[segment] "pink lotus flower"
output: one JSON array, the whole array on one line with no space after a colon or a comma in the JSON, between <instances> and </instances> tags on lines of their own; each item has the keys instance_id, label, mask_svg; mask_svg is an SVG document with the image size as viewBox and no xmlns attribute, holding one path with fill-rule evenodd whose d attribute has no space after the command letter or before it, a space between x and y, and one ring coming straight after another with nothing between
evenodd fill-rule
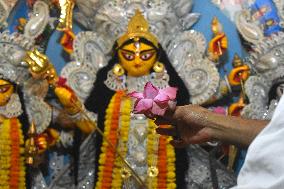
<instances>
[{"instance_id":1,"label":"pink lotus flower","mask_svg":"<svg viewBox=\"0 0 284 189\"><path fill-rule=\"evenodd\" d=\"M137 92L133 92L129 94L128 95L137 99L134 106L134 111L132 112L139 114L139 113L144 114L148 117L152 118L155 116L163 116L168 108L169 106L169 102L175 102L176 98L177 90L177 88L172 87L168 87L164 89L158 89L157 87L153 86L151 82L147 82L144 88L144 92L142 93Z\"/></svg>"},{"instance_id":2,"label":"pink lotus flower","mask_svg":"<svg viewBox=\"0 0 284 189\"><path fill-rule=\"evenodd\" d=\"M213 112L219 114L223 115L227 115L227 111L226 108L219 106L217 107L213 107L212 110Z\"/></svg>"}]
</instances>

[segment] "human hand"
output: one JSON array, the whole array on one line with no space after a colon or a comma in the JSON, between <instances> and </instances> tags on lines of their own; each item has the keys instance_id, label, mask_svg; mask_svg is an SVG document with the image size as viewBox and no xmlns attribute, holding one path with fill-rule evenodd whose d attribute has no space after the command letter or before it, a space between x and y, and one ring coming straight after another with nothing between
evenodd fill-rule
<instances>
[{"instance_id":1,"label":"human hand","mask_svg":"<svg viewBox=\"0 0 284 189\"><path fill-rule=\"evenodd\" d=\"M165 127L167 128L161 127L157 128L157 133L164 135L173 136L178 138L171 141L171 143L174 147L178 147L180 148L185 147L189 144L194 144L206 142L211 140L213 135L211 128L207 127L207 114L208 110L199 106L195 105L187 105L185 106L178 106L176 107L170 106L171 108L167 110L166 114L162 117L158 117L155 122L158 126L161 125L172 125L172 127Z\"/></svg>"}]
</instances>

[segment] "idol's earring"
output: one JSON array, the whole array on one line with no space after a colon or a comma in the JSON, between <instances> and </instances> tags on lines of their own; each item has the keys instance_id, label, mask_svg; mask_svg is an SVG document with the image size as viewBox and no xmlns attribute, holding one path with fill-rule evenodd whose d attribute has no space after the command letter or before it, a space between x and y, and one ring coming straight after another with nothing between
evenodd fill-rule
<instances>
[{"instance_id":1,"label":"idol's earring","mask_svg":"<svg viewBox=\"0 0 284 189\"><path fill-rule=\"evenodd\" d=\"M156 73L160 73L164 71L165 67L164 68L164 64L162 64L162 63L157 61L155 64L154 62L153 69Z\"/></svg>"},{"instance_id":2,"label":"idol's earring","mask_svg":"<svg viewBox=\"0 0 284 189\"><path fill-rule=\"evenodd\" d=\"M113 73L118 77L119 77L125 74L125 71L123 67L119 64L115 64L112 70L113 70Z\"/></svg>"}]
</instances>

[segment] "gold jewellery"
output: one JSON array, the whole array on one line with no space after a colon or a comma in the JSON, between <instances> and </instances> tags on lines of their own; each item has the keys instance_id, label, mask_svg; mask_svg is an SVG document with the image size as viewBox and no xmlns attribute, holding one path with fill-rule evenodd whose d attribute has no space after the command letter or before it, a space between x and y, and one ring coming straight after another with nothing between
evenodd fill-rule
<instances>
[{"instance_id":1,"label":"gold jewellery","mask_svg":"<svg viewBox=\"0 0 284 189\"><path fill-rule=\"evenodd\" d=\"M160 62L156 62L153 66L153 70L157 73L162 73L164 70L165 69L164 64L163 64Z\"/></svg>"},{"instance_id":2,"label":"gold jewellery","mask_svg":"<svg viewBox=\"0 0 284 189\"><path fill-rule=\"evenodd\" d=\"M33 51L28 51L23 61L27 63L29 66L32 74L39 76L44 77L48 80L49 83L53 83L57 80L58 76L53 66L50 62L47 56L41 53L36 49L31 50Z\"/></svg>"},{"instance_id":3,"label":"gold jewellery","mask_svg":"<svg viewBox=\"0 0 284 189\"><path fill-rule=\"evenodd\" d=\"M71 30L72 28L72 23L73 9L75 5L75 4L74 0L59 0L60 12L60 13L59 23L56 29L60 31Z\"/></svg>"},{"instance_id":4,"label":"gold jewellery","mask_svg":"<svg viewBox=\"0 0 284 189\"><path fill-rule=\"evenodd\" d=\"M115 64L112 70L114 74L118 77L123 76L125 73L125 71L122 65L118 64ZM165 72L164 71L165 69L164 64L163 64L160 62L156 62L153 66L153 68L154 72L159 73Z\"/></svg>"},{"instance_id":5,"label":"gold jewellery","mask_svg":"<svg viewBox=\"0 0 284 189\"><path fill-rule=\"evenodd\" d=\"M113 68L113 72L115 75L119 77L125 74L125 71L123 67L121 67L123 66L119 64L115 64Z\"/></svg>"},{"instance_id":6,"label":"gold jewellery","mask_svg":"<svg viewBox=\"0 0 284 189\"><path fill-rule=\"evenodd\" d=\"M158 41L156 37L149 31L149 25L147 21L139 10L136 10L136 11L135 15L131 18L128 25L128 29L126 33L120 37L117 41L118 45L118 47L121 47L124 43L130 39L135 39L136 41L140 38L144 38L152 42L155 47L158 48Z\"/></svg>"}]
</instances>

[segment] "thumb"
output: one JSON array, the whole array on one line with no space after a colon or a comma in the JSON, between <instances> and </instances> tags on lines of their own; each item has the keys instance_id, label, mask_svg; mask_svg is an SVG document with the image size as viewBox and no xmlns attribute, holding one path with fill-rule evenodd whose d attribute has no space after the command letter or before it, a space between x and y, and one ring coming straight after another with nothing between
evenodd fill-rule
<instances>
[{"instance_id":1,"label":"thumb","mask_svg":"<svg viewBox=\"0 0 284 189\"><path fill-rule=\"evenodd\" d=\"M177 102L175 101L169 101L168 103L168 107L164 115L164 118L169 119L171 119L173 116L176 109L176 106Z\"/></svg>"}]
</instances>

